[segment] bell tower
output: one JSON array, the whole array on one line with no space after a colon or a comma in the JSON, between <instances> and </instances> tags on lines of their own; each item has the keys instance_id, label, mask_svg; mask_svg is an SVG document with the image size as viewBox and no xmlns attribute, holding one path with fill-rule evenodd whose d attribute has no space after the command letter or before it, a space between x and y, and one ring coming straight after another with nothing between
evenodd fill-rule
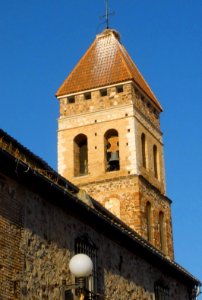
<instances>
[{"instance_id":1,"label":"bell tower","mask_svg":"<svg viewBox=\"0 0 202 300\"><path fill-rule=\"evenodd\" d=\"M165 193L165 182L163 144L159 117L162 109L160 104L122 44L121 45L119 33L111 29L105 29L101 34L97 35L96 39L58 90L56 95L60 104L60 115L58 121L58 172L91 195L95 199L167 256L173 259L173 246L170 202Z\"/></svg>"}]
</instances>

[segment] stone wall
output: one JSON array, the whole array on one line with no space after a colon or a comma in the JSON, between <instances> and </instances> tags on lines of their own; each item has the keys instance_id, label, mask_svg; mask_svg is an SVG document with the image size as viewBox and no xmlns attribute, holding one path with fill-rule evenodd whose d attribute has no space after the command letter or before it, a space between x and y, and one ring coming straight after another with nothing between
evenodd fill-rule
<instances>
[{"instance_id":1,"label":"stone wall","mask_svg":"<svg viewBox=\"0 0 202 300\"><path fill-rule=\"evenodd\" d=\"M150 185L144 178L140 177L139 179L140 193L140 197L141 201L140 206L142 224L142 236L147 240L147 225L146 210L146 206L147 202L151 202L151 243L158 249L162 250L169 258L173 260L174 258L173 238L172 231L172 223L171 206L171 202L168 198L163 195L155 188ZM164 226L163 230L164 238L164 249L161 249L160 239L161 241L160 232L159 213L161 212L164 214Z\"/></svg>"},{"instance_id":2,"label":"stone wall","mask_svg":"<svg viewBox=\"0 0 202 300\"><path fill-rule=\"evenodd\" d=\"M159 110L160 109L155 108L154 104L149 99L141 90L136 87L132 89L131 88L132 97L134 105L137 110L142 113L142 114L156 129L160 130Z\"/></svg>"},{"instance_id":3,"label":"stone wall","mask_svg":"<svg viewBox=\"0 0 202 300\"><path fill-rule=\"evenodd\" d=\"M141 177L131 175L126 177L119 177L113 180L106 180L89 184L83 184L79 186L85 189L91 196L102 204L106 208L146 239L147 239L147 229L146 206L148 200L151 204L151 216L152 220L151 229L151 243L161 251L160 239L159 220L159 213L163 212L165 216L164 222L165 222L164 232L165 238L165 246L164 253L173 260L174 254L173 250L172 229L171 214L170 201L164 196L154 187Z\"/></svg>"},{"instance_id":4,"label":"stone wall","mask_svg":"<svg viewBox=\"0 0 202 300\"><path fill-rule=\"evenodd\" d=\"M65 285L73 282L74 280L70 274L68 267L69 258L74 254L74 242L77 237L86 233L98 248L98 290L104 297L104 299L117 300L148 300L154 299L154 282L162 278L169 285L170 295L170 299L183 300L188 300L187 288L180 283L152 265L152 261L148 262L135 254L135 250L129 250L127 244L125 246L106 236L105 232L95 231L96 224L92 227L88 225L88 218L81 221L68 212L61 209L51 204L37 194L28 190L23 186L15 183L9 179L3 178L0 188L1 210L1 220L0 224L1 236L1 243L4 238L0 253L5 258L1 261L0 280L0 299L40 300L38 299L57 300L64 299L64 291Z\"/></svg>"},{"instance_id":5,"label":"stone wall","mask_svg":"<svg viewBox=\"0 0 202 300\"><path fill-rule=\"evenodd\" d=\"M165 195L166 188L165 179L164 156L162 138L161 134L155 130L152 130L152 126L137 117L136 124L136 137L135 135L136 140L137 154L137 162L139 174L143 175L150 183L161 191L161 193ZM142 158L142 152L141 137L143 133L145 136L145 148L146 164L145 168L143 165ZM154 163L154 159L153 148L155 144L157 151L157 170L158 176L155 176Z\"/></svg>"},{"instance_id":6,"label":"stone wall","mask_svg":"<svg viewBox=\"0 0 202 300\"><path fill-rule=\"evenodd\" d=\"M68 99L71 97L72 99L72 95L70 96L60 98L60 117L71 116L85 113L89 112L93 112L105 109L119 105L124 105L132 103L130 84L124 84L123 88L123 92L119 93L117 91L116 86L112 86L106 87L107 91L107 95L101 96L102 88L89 91L91 94L91 98L87 100L85 98L85 92L83 92L73 95L74 99L74 103L69 103Z\"/></svg>"}]
</instances>

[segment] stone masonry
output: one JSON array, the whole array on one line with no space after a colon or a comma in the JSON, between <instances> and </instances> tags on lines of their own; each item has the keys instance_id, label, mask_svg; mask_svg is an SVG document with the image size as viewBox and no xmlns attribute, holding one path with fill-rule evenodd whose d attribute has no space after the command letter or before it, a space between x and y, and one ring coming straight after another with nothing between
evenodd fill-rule
<instances>
[{"instance_id":1,"label":"stone masonry","mask_svg":"<svg viewBox=\"0 0 202 300\"><path fill-rule=\"evenodd\" d=\"M165 195L165 185L164 162L162 135L159 128L159 117L156 111L152 107L147 105L146 96L139 96L141 95L131 82L123 84L123 93L118 93L115 86L107 87L107 95L102 97L100 93L100 89L92 91L90 100L84 100L83 94L75 95L75 103L68 103L68 97L60 99L60 117L58 121L58 170L64 177L69 179L77 185L84 189L92 196L132 228L145 238L146 236L146 221L145 206L147 201L150 201L152 208L152 236L151 243L160 249L158 215L161 210L165 216L165 233L166 239L164 253L173 259L172 233L170 204ZM116 129L118 133L119 149L120 170L111 172L106 172L105 157L105 143L104 138L105 132L110 129ZM75 176L74 170L75 168L74 138L80 134L87 136L88 144L88 173L83 176ZM144 132L147 140L146 150L147 168L142 167L141 136ZM154 170L152 148L154 144L158 147L158 160L159 178L154 177ZM149 184L146 189L142 189L140 185L141 180L136 177L142 175Z\"/></svg>"},{"instance_id":2,"label":"stone masonry","mask_svg":"<svg viewBox=\"0 0 202 300\"><path fill-rule=\"evenodd\" d=\"M100 294L104 295L104 299L117 300L148 300L154 299L154 282L160 278L166 281L169 286L171 299L182 300L188 300L187 288L177 281L165 274L159 269L154 267L145 260L135 255L127 247L116 242L108 238L105 233L99 232L89 225L87 220L83 221L77 219L67 210L63 210L53 205L34 191L33 192L23 186L4 176L1 176L0 181L1 216L0 221L0 229L5 231L3 235L7 240L0 252L2 257L0 273L0 299L39 300L39 299L56 300L64 299L64 292L66 285L71 283L74 279L70 273L68 266L69 259L74 254L74 242L75 238L83 234L87 234L94 242L98 248L98 289ZM11 213L12 206L15 210ZM11 204L6 206L5 203Z\"/></svg>"}]
</instances>

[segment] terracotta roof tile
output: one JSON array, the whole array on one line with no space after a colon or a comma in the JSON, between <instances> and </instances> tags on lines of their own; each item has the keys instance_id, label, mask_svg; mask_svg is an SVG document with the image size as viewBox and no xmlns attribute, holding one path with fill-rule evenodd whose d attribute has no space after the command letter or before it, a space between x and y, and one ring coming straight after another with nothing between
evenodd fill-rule
<instances>
[{"instance_id":1,"label":"terracotta roof tile","mask_svg":"<svg viewBox=\"0 0 202 300\"><path fill-rule=\"evenodd\" d=\"M57 91L56 95L57 97L69 94L114 84L130 80L133 80L149 97L158 107L161 111L162 110L161 106L147 83L141 74L124 47L120 42L118 32L107 28L104 32L97 36L95 40L76 66Z\"/></svg>"}]
</instances>

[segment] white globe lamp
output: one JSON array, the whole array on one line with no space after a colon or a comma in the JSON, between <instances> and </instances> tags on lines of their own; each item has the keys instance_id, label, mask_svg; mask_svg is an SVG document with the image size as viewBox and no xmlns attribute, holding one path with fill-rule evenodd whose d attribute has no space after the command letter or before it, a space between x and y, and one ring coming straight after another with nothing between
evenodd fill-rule
<instances>
[{"instance_id":1,"label":"white globe lamp","mask_svg":"<svg viewBox=\"0 0 202 300\"><path fill-rule=\"evenodd\" d=\"M85 277L89 276L92 272L93 268L93 264L91 259L88 255L79 253L81 254L77 254L72 257L69 263L69 267L70 271L74 276L79 278L81 277Z\"/></svg>"}]
</instances>

